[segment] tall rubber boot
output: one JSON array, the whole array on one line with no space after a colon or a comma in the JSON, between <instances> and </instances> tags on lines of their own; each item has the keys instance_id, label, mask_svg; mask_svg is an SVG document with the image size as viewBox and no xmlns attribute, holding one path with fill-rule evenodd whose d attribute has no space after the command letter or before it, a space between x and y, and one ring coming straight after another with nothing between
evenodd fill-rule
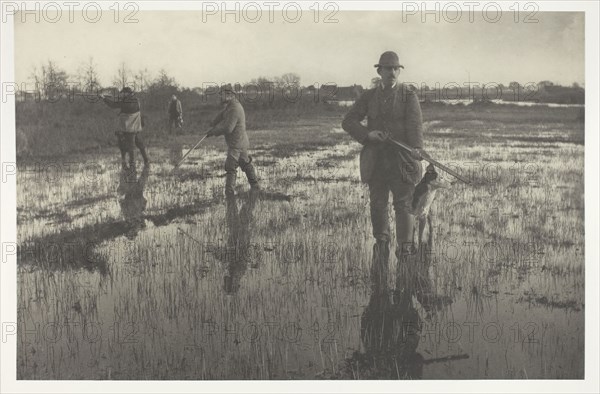
<instances>
[{"instance_id":1,"label":"tall rubber boot","mask_svg":"<svg viewBox=\"0 0 600 394\"><path fill-rule=\"evenodd\" d=\"M135 136L135 144L139 150L142 156L144 163L145 166L148 166L150 163L146 150L146 148L143 140L139 134Z\"/></svg>"},{"instance_id":2,"label":"tall rubber boot","mask_svg":"<svg viewBox=\"0 0 600 394\"><path fill-rule=\"evenodd\" d=\"M231 197L235 195L236 173L235 171L231 172L227 172L226 174L225 193L226 197Z\"/></svg>"},{"instance_id":3,"label":"tall rubber boot","mask_svg":"<svg viewBox=\"0 0 600 394\"><path fill-rule=\"evenodd\" d=\"M252 158L249 158L249 162L244 164L243 168L242 169L245 173L247 178L250 185L253 190L260 190L260 188L256 174L255 169L252 163L251 164Z\"/></svg>"},{"instance_id":4,"label":"tall rubber boot","mask_svg":"<svg viewBox=\"0 0 600 394\"><path fill-rule=\"evenodd\" d=\"M414 215L410 214L406 209L395 209L396 231L397 248L396 253L399 260L401 256L414 255L415 250L415 245L413 241L413 233L415 220Z\"/></svg>"},{"instance_id":5,"label":"tall rubber boot","mask_svg":"<svg viewBox=\"0 0 600 394\"><path fill-rule=\"evenodd\" d=\"M385 293L388 286L387 283L388 279L389 267L388 263L389 259L389 242L385 241L377 241L373 246L373 254L371 270L371 283L373 292L378 294Z\"/></svg>"},{"instance_id":6,"label":"tall rubber boot","mask_svg":"<svg viewBox=\"0 0 600 394\"><path fill-rule=\"evenodd\" d=\"M415 263L418 254L413 240L414 220L414 216L405 209L396 209L395 213L396 221L396 236L397 244L396 249L397 265L395 285L395 298L401 298L413 293L415 287L414 278L415 280L414 272L417 265Z\"/></svg>"},{"instance_id":7,"label":"tall rubber boot","mask_svg":"<svg viewBox=\"0 0 600 394\"><path fill-rule=\"evenodd\" d=\"M135 134L131 133L124 133L123 136L125 144L125 147L126 153L129 157L129 169L131 170L135 170L135 157L134 146Z\"/></svg>"},{"instance_id":8,"label":"tall rubber boot","mask_svg":"<svg viewBox=\"0 0 600 394\"><path fill-rule=\"evenodd\" d=\"M128 169L127 155L127 151L123 151L121 155L121 168L124 170Z\"/></svg>"}]
</instances>

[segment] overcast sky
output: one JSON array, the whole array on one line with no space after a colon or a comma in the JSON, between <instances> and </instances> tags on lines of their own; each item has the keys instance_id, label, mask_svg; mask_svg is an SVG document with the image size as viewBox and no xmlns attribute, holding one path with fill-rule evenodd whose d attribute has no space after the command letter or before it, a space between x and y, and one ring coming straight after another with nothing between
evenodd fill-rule
<instances>
[{"instance_id":1,"label":"overcast sky","mask_svg":"<svg viewBox=\"0 0 600 394\"><path fill-rule=\"evenodd\" d=\"M464 17L458 23L436 22L422 23L417 15L403 22L401 12L384 11L372 12L345 11L337 13L338 23L315 23L307 10L298 23L286 23L277 13L272 24L265 15L259 23L221 23L219 16L208 17L204 23L200 11L139 11L135 17L140 21L134 24L114 23L106 10L99 23L86 23L77 13L74 24L63 14L58 23L36 22L30 16L23 24L18 13L15 18L15 66L17 82L27 81L34 66L51 59L68 72L75 73L80 65L92 57L97 65L102 85L111 84L119 64L124 61L133 72L146 67L153 76L163 67L183 87L202 86L202 82L247 82L259 76L269 77L291 72L299 74L303 85L332 82L342 86L355 83L365 85L376 75L373 65L384 50L396 50L405 67L400 80L430 84L470 81L507 83L514 80L522 83L549 80L559 84L584 83L584 13L537 13L538 23L515 23L509 14L496 23L489 23L477 16L474 24Z\"/></svg>"}]
</instances>

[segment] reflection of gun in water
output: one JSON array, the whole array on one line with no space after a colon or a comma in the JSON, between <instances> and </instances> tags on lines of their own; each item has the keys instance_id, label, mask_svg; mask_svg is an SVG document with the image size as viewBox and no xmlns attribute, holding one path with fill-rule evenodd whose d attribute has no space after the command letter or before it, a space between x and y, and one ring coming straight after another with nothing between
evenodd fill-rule
<instances>
[{"instance_id":1,"label":"reflection of gun in water","mask_svg":"<svg viewBox=\"0 0 600 394\"><path fill-rule=\"evenodd\" d=\"M121 171L118 189L119 201L121 212L128 226L128 230L126 235L129 239L133 239L137 234L145 225L143 214L147 204L147 201L144 196L144 190L149 174L149 169L145 166L138 180L136 169L125 169Z\"/></svg>"},{"instance_id":2,"label":"reflection of gun in water","mask_svg":"<svg viewBox=\"0 0 600 394\"><path fill-rule=\"evenodd\" d=\"M431 364L439 362L444 362L457 360L468 359L469 355L464 353L463 354L453 355L424 360L424 364Z\"/></svg>"},{"instance_id":3,"label":"reflection of gun in water","mask_svg":"<svg viewBox=\"0 0 600 394\"><path fill-rule=\"evenodd\" d=\"M229 233L226 246L215 252L215 257L227 264L227 272L224 278L224 289L227 294L231 294L236 293L239 289L241 279L245 273L249 263L254 264L252 260L256 257L253 248L250 242L251 234L251 225L253 221L253 213L257 196L253 193L248 194L248 200L244 202L240 210L238 211L237 201L235 196L228 197L226 202L227 206L226 220Z\"/></svg>"}]
</instances>

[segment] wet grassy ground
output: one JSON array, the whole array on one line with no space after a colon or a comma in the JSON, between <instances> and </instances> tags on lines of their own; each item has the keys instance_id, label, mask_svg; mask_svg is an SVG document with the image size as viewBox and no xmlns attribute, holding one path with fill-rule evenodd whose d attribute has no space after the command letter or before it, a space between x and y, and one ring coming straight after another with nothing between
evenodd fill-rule
<instances>
[{"instance_id":1,"label":"wet grassy ground","mask_svg":"<svg viewBox=\"0 0 600 394\"><path fill-rule=\"evenodd\" d=\"M449 109L425 109L427 149L434 158L453 166L473 180L472 186L458 183L439 193L433 207L434 243L424 266L400 265L391 258L390 297L374 296L369 279L372 242L367 189L358 180L358 145L339 129L340 115L293 120L250 132L253 154L264 192L250 193L242 173L238 174L238 199L226 201L223 196L225 151L222 140L211 140L196 151L175 174L169 171L198 136L182 135L168 141L149 141L153 164L150 170L124 174L119 167L117 149L19 163L17 220L19 242L18 311L19 322L18 379L215 379L412 378L435 379L535 378L583 378L584 316L583 126L565 109L528 109L509 120L506 106L454 113Z\"/></svg>"}]
</instances>

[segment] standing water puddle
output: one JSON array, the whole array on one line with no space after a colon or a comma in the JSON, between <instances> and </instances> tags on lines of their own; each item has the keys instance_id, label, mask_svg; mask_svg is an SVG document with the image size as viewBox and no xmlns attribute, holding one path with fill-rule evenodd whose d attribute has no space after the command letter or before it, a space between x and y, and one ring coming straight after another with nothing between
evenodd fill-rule
<instances>
[{"instance_id":1,"label":"standing water puddle","mask_svg":"<svg viewBox=\"0 0 600 394\"><path fill-rule=\"evenodd\" d=\"M454 198L467 190L462 184L438 199L434 209L437 215L436 242L424 265L399 265L392 257L390 280L383 295L372 293L369 278L372 245L367 190L359 183L356 145L341 144L330 150L302 152L284 158L266 153L255 159L264 191L251 193L240 171L237 199L223 199L223 152L199 148L174 174L169 171L186 150L179 145L157 153L157 159L149 171L121 172L115 156L99 155L57 173L19 170L18 184L18 235L19 239L18 314L20 325L18 349L18 378L23 379L294 379L339 378L350 379L583 378L583 254L574 257L580 261L564 267L557 263L568 251L543 243L540 253L514 251L520 244L507 236L496 239L501 251L490 257L485 230L474 231ZM472 191L474 197L491 192L483 188ZM452 249L453 245L476 245L471 249ZM55 176L52 182L38 177Z\"/></svg>"}]
</instances>

